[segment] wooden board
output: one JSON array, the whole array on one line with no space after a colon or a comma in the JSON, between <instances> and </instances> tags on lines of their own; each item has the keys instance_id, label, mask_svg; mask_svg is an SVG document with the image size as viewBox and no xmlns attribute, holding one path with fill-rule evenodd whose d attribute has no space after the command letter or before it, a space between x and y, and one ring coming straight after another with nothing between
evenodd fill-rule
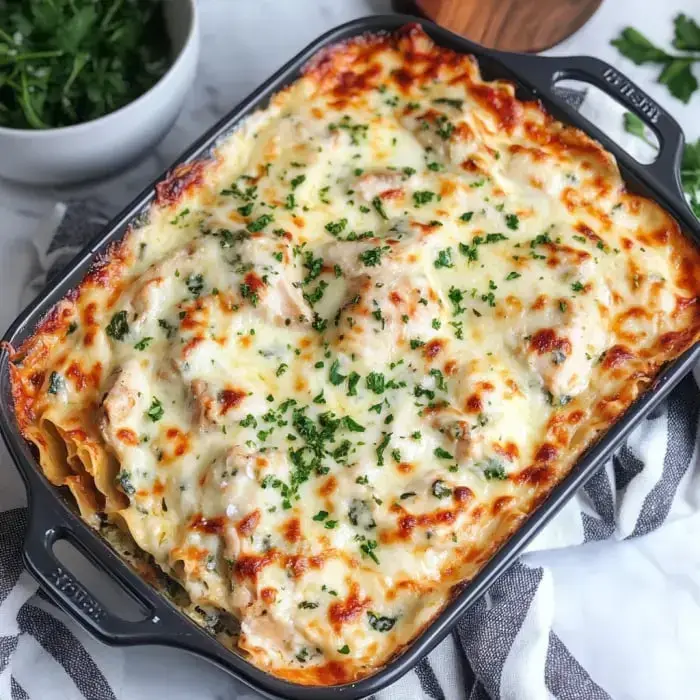
<instances>
[{"instance_id":1,"label":"wooden board","mask_svg":"<svg viewBox=\"0 0 700 700\"><path fill-rule=\"evenodd\" d=\"M417 13L430 19L450 30L485 46L509 51L536 52L552 47L579 29L592 15L603 0L395 0L393 4L398 11Z\"/></svg>"}]
</instances>

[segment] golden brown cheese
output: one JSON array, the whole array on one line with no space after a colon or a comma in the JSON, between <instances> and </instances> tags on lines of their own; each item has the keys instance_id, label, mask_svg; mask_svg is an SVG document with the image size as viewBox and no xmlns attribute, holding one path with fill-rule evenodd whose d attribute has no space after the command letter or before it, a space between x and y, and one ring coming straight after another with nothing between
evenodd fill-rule
<instances>
[{"instance_id":1,"label":"golden brown cheese","mask_svg":"<svg viewBox=\"0 0 700 700\"><path fill-rule=\"evenodd\" d=\"M240 647L258 667L299 683L326 685L350 681L374 672L415 637L570 469L580 453L646 389L661 367L699 339L698 252L681 234L675 221L653 202L626 192L613 158L584 134L551 119L538 104L519 102L508 82L482 82L474 59L437 47L414 25L392 36L367 37L324 50L298 80L218 146L212 160L180 166L158 188L148 219L116 244L13 356L12 375L17 418L52 483L69 486L87 520L101 513L128 530L140 548L183 585L193 603L212 614L231 613L241 622Z\"/></svg>"}]
</instances>

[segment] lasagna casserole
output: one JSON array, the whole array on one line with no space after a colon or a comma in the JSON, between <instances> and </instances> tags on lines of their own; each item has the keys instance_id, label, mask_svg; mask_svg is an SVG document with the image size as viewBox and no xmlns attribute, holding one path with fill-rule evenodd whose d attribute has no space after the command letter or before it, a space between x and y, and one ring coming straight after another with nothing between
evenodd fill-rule
<instances>
[{"instance_id":1,"label":"lasagna casserole","mask_svg":"<svg viewBox=\"0 0 700 700\"><path fill-rule=\"evenodd\" d=\"M662 366L692 346L700 335L698 252L659 205L626 190L613 157L583 133L551 119L539 103L519 101L511 83L483 81L474 58L436 46L419 27L410 26L393 35L371 35L326 49L307 66L304 74L217 146L209 160L182 165L161 184L149 213L104 255L22 346L10 351L16 417L51 483L69 488L88 523L119 527L208 614L237 620L236 648L261 669L294 682L319 686L349 682L373 673L415 638L570 470L579 456L652 382Z\"/></svg>"}]
</instances>

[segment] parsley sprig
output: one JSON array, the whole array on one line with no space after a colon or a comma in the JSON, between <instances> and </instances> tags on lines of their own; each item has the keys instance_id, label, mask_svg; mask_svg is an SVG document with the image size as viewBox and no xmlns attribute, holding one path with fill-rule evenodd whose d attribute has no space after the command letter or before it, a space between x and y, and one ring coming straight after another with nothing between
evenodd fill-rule
<instances>
[{"instance_id":1,"label":"parsley sprig","mask_svg":"<svg viewBox=\"0 0 700 700\"><path fill-rule=\"evenodd\" d=\"M681 183L688 196L691 208L696 216L700 219L700 138L694 143L687 143L685 146L681 166ZM645 126L641 119L631 113L624 113L624 129L629 133L643 140L652 147L656 149L657 145L648 138Z\"/></svg>"},{"instance_id":2,"label":"parsley sprig","mask_svg":"<svg viewBox=\"0 0 700 700\"><path fill-rule=\"evenodd\" d=\"M692 65L700 61L700 25L683 13L674 17L674 32L673 47L682 53L670 53L656 46L637 30L631 27L626 28L610 43L637 65L656 64L663 67L657 79L659 83L666 85L671 94L686 104L698 88L698 82L692 71Z\"/></svg>"}]
</instances>

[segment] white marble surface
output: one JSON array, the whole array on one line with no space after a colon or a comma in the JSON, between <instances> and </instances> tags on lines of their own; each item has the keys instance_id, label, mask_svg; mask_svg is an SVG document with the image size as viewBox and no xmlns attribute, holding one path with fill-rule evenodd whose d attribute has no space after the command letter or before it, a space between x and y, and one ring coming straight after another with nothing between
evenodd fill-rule
<instances>
[{"instance_id":1,"label":"white marble surface","mask_svg":"<svg viewBox=\"0 0 700 700\"><path fill-rule=\"evenodd\" d=\"M66 190L25 188L0 181L0 327L5 328L17 311L18 288L27 275L32 259L30 242L38 221L50 211L56 201L87 197L106 214L114 214L164 169L192 141L220 118L277 68L323 31L350 19L372 13L390 11L390 0L200 0L203 39L199 78L176 125L162 143L141 164L105 182ZM605 0L597 13L578 33L548 53L559 55L592 54L608 60L639 83L680 121L690 139L700 137L700 93L686 107L671 97L664 87L654 82L658 70L635 66L620 57L608 41L630 22L657 42L666 43L672 35L672 18L679 10L700 17L700 0ZM230 679L222 672L186 654L172 650L143 648L127 650L114 674L124 673L120 697L137 700L158 696L167 684L169 700L232 698ZM668 695L634 691L634 682L615 671L619 659L597 680L616 697L670 697ZM0 448L0 506L8 493L21 488L4 449ZM601 651L589 648L584 625L570 629L565 641L584 659ZM564 566L573 587L584 585L585 573L576 562L567 561ZM598 571L598 585L614 586L612 562L606 571Z\"/></svg>"}]
</instances>

